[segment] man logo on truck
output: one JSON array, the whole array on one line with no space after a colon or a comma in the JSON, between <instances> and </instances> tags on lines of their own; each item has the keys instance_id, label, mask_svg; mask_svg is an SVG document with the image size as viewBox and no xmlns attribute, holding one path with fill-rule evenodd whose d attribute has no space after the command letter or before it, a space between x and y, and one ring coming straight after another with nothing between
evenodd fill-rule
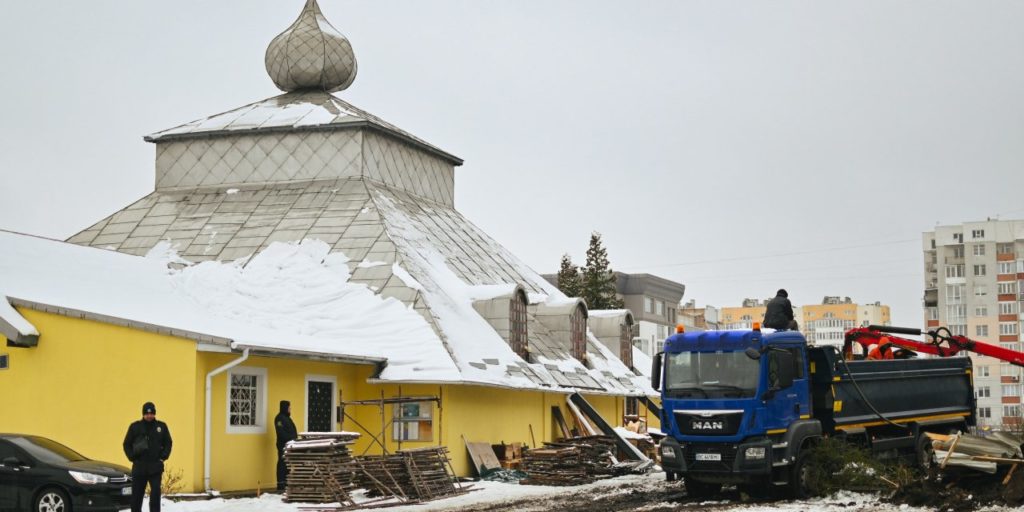
<instances>
[{"instance_id":1,"label":"man logo on truck","mask_svg":"<svg viewBox=\"0 0 1024 512\"><path fill-rule=\"evenodd\" d=\"M691 422L691 428L697 430L724 430L724 421L707 421L695 420Z\"/></svg>"}]
</instances>

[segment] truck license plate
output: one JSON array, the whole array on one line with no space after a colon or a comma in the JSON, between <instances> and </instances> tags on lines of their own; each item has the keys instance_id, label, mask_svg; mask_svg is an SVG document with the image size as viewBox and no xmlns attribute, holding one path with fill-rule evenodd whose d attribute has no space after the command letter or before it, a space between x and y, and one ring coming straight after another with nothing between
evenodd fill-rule
<instances>
[{"instance_id":1,"label":"truck license plate","mask_svg":"<svg viewBox=\"0 0 1024 512\"><path fill-rule=\"evenodd\" d=\"M124 495L131 495L132 490L131 487L124 487L123 489L122 487L121 494Z\"/></svg>"},{"instance_id":2,"label":"truck license plate","mask_svg":"<svg viewBox=\"0 0 1024 512\"><path fill-rule=\"evenodd\" d=\"M717 453L697 453L695 459L698 461L721 461L721 454Z\"/></svg>"}]
</instances>

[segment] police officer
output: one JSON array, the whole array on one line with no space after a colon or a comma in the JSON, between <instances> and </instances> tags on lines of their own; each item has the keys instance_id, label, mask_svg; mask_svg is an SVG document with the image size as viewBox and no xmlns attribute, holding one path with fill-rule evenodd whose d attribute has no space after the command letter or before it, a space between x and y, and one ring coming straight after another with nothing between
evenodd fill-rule
<instances>
[{"instance_id":1,"label":"police officer","mask_svg":"<svg viewBox=\"0 0 1024 512\"><path fill-rule=\"evenodd\" d=\"M276 440L277 453L278 457L277 464L277 489L284 492L288 472L284 457L284 449L287 443L297 438L297 430L295 425L290 416L290 402L287 400L280 400L280 411L275 418Z\"/></svg>"},{"instance_id":2,"label":"police officer","mask_svg":"<svg viewBox=\"0 0 1024 512\"><path fill-rule=\"evenodd\" d=\"M124 453L132 463L132 489L131 512L141 512L147 482L150 488L149 512L160 512L162 474L164 469L164 461L169 458L172 447L172 439L166 424L155 419L156 413L155 405L151 402L143 404L142 419L134 422L129 427L123 443Z\"/></svg>"}]
</instances>

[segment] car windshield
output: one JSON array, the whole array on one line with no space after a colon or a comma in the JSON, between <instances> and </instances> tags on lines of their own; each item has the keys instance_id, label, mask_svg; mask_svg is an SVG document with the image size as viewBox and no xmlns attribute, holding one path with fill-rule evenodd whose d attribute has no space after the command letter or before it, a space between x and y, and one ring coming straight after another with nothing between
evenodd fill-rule
<instances>
[{"instance_id":1,"label":"car windshield","mask_svg":"<svg viewBox=\"0 0 1024 512\"><path fill-rule=\"evenodd\" d=\"M759 361L750 358L742 351L736 352L687 352L675 354L666 354L666 383L665 388L670 396L690 396L703 398L722 397L753 397L757 387L759 371Z\"/></svg>"},{"instance_id":2,"label":"car windshield","mask_svg":"<svg viewBox=\"0 0 1024 512\"><path fill-rule=\"evenodd\" d=\"M90 460L71 449L61 444L46 438L34 436L25 436L9 438L9 441L20 447L34 457L42 462L60 464L69 462Z\"/></svg>"}]
</instances>

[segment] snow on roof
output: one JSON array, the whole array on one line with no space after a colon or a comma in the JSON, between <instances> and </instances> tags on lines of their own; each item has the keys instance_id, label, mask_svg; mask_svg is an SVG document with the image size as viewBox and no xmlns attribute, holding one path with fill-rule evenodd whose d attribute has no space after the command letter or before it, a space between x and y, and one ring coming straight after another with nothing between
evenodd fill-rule
<instances>
[{"instance_id":1,"label":"snow on roof","mask_svg":"<svg viewBox=\"0 0 1024 512\"><path fill-rule=\"evenodd\" d=\"M462 160L376 116L323 91L311 91L307 90L283 94L225 112L196 120L173 128L157 132L145 137L147 142L159 142L228 133L249 133L261 131L280 131L342 129L369 125L429 151L450 161L456 165L462 165Z\"/></svg>"},{"instance_id":2,"label":"snow on roof","mask_svg":"<svg viewBox=\"0 0 1024 512\"><path fill-rule=\"evenodd\" d=\"M6 335L7 339L13 340L19 337L38 336L38 332L34 326L29 322L8 303L8 298L0 294L0 334Z\"/></svg>"}]
</instances>

